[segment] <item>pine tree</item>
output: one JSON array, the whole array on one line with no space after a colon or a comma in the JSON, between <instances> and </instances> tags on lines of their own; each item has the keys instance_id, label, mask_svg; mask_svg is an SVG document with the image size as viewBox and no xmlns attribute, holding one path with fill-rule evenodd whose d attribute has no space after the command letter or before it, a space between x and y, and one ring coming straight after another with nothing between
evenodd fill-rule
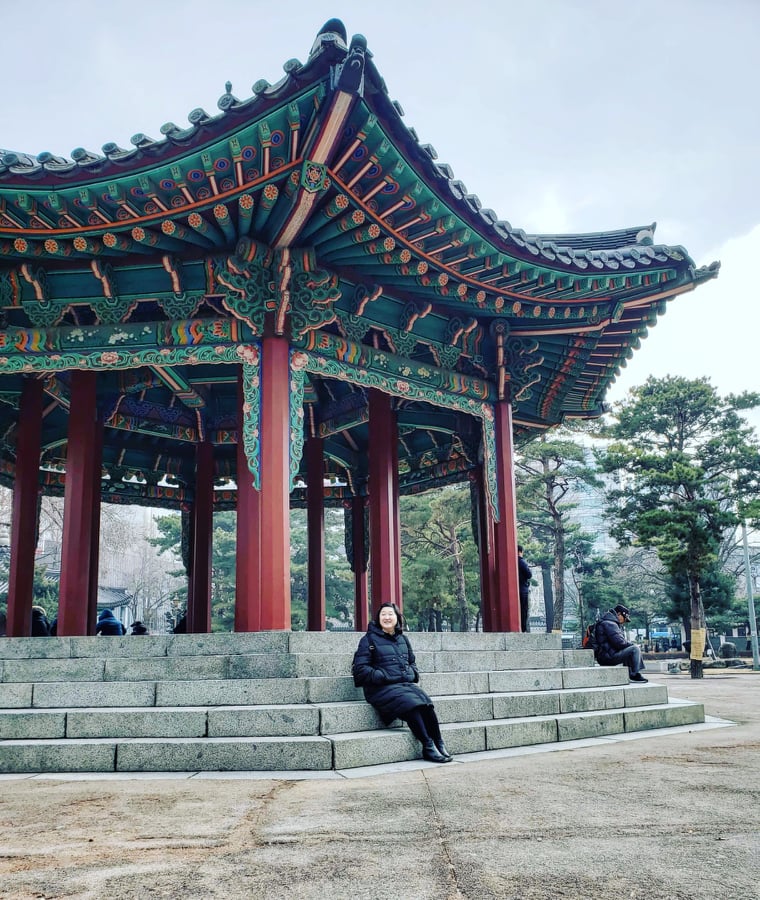
<instances>
[{"instance_id":1,"label":"pine tree","mask_svg":"<svg viewBox=\"0 0 760 900\"><path fill-rule=\"evenodd\" d=\"M702 657L706 633L703 593L719 558L721 541L740 522L737 511L754 514L760 486L760 450L756 436L740 412L760 405L760 395L747 393L722 398L706 377L694 380L668 376L663 379L649 378L643 386L633 389L626 401L616 407L615 420L608 433L616 441L598 455L603 470L615 476L616 482L607 495L612 535L622 544L637 544L654 549L675 585L680 583L689 596L691 643L691 677L702 678Z\"/></svg>"}]
</instances>

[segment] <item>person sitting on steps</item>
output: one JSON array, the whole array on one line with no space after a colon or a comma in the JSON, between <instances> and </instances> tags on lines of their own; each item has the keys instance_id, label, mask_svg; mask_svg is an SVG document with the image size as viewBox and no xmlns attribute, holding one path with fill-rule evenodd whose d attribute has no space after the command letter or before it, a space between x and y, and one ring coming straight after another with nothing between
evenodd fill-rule
<instances>
[{"instance_id":1,"label":"person sitting on steps","mask_svg":"<svg viewBox=\"0 0 760 900\"><path fill-rule=\"evenodd\" d=\"M438 720L431 698L418 686L419 674L410 642L403 633L403 621L401 613L393 603L383 603L361 640L354 656L352 669L355 685L363 687L365 698L377 711L387 726L395 719L405 720L415 737L421 742L423 759L431 762L446 763L453 760L443 741Z\"/></svg>"},{"instance_id":2,"label":"person sitting on steps","mask_svg":"<svg viewBox=\"0 0 760 900\"><path fill-rule=\"evenodd\" d=\"M31 611L31 636L50 636L50 623L46 615L46 611L42 606L34 605Z\"/></svg>"},{"instance_id":3,"label":"person sitting on steps","mask_svg":"<svg viewBox=\"0 0 760 900\"><path fill-rule=\"evenodd\" d=\"M121 636L126 633L126 629L122 622L118 619L110 609L102 609L98 616L95 632L96 635L112 635Z\"/></svg>"},{"instance_id":4,"label":"person sitting on steps","mask_svg":"<svg viewBox=\"0 0 760 900\"><path fill-rule=\"evenodd\" d=\"M596 625L596 641L597 647L595 654L597 662L603 666L612 666L624 663L629 667L629 681L637 683L646 683L647 679L642 676L641 672L645 667L640 648L635 644L628 641L621 625L630 621L630 610L620 603L605 614Z\"/></svg>"}]
</instances>

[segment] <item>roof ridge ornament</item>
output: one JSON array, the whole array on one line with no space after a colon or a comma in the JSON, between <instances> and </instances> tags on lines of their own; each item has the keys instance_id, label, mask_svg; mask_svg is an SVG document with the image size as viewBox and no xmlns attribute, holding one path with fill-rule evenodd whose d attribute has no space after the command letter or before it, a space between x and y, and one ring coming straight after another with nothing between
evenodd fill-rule
<instances>
[{"instance_id":1,"label":"roof ridge ornament","mask_svg":"<svg viewBox=\"0 0 760 900\"><path fill-rule=\"evenodd\" d=\"M137 133L130 138L130 142L139 149L143 149L156 144L156 141L143 133Z\"/></svg>"},{"instance_id":2,"label":"roof ridge ornament","mask_svg":"<svg viewBox=\"0 0 760 900\"><path fill-rule=\"evenodd\" d=\"M134 151L125 149L121 147L115 142L108 142L102 146L102 151L109 160L114 160L122 158L126 155L128 156L134 153Z\"/></svg>"},{"instance_id":3,"label":"roof ridge ornament","mask_svg":"<svg viewBox=\"0 0 760 900\"><path fill-rule=\"evenodd\" d=\"M212 120L212 117L201 107L197 107L190 112L188 116L188 121L195 126L206 124Z\"/></svg>"},{"instance_id":4,"label":"roof ridge ornament","mask_svg":"<svg viewBox=\"0 0 760 900\"><path fill-rule=\"evenodd\" d=\"M328 45L336 45L347 50L347 32L344 24L340 19L334 18L327 21L318 33L310 51L309 56L311 58L319 54Z\"/></svg>"},{"instance_id":5,"label":"roof ridge ornament","mask_svg":"<svg viewBox=\"0 0 760 900\"><path fill-rule=\"evenodd\" d=\"M228 80L225 84L225 93L221 96L217 102L217 107L224 112L237 106L241 105L241 101L237 97L232 94L232 83Z\"/></svg>"},{"instance_id":6,"label":"roof ridge ornament","mask_svg":"<svg viewBox=\"0 0 760 900\"><path fill-rule=\"evenodd\" d=\"M348 54L344 62L335 67L335 82L337 89L348 93L362 95L364 90L364 78L367 53L367 40L363 35L359 34L353 36Z\"/></svg>"},{"instance_id":7,"label":"roof ridge ornament","mask_svg":"<svg viewBox=\"0 0 760 900\"><path fill-rule=\"evenodd\" d=\"M195 128L182 129L173 122L166 122L160 128L161 134L173 142L178 142L191 138L196 132Z\"/></svg>"},{"instance_id":8,"label":"roof ridge ornament","mask_svg":"<svg viewBox=\"0 0 760 900\"><path fill-rule=\"evenodd\" d=\"M79 147L72 150L71 155L72 160L81 166L86 166L101 162L105 159L100 155L87 150L81 147Z\"/></svg>"}]
</instances>

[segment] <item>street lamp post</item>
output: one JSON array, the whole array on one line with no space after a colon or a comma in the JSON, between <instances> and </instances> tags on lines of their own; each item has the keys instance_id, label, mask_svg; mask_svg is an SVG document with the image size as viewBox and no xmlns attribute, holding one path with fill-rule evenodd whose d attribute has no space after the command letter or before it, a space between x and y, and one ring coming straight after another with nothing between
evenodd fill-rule
<instances>
[{"instance_id":1,"label":"street lamp post","mask_svg":"<svg viewBox=\"0 0 760 900\"><path fill-rule=\"evenodd\" d=\"M742 532L745 566L745 573L747 589L749 623L750 629L753 659L753 670L760 670L760 657L758 651L758 644L757 625L755 616L754 597L754 586L750 566L750 562L746 522L742 519Z\"/></svg>"}]
</instances>

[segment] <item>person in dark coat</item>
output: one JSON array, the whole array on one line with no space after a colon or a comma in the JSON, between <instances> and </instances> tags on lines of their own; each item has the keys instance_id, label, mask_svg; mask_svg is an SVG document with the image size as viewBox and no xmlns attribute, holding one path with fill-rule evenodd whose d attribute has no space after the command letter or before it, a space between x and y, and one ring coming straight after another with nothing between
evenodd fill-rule
<instances>
[{"instance_id":1,"label":"person in dark coat","mask_svg":"<svg viewBox=\"0 0 760 900\"><path fill-rule=\"evenodd\" d=\"M521 628L522 632L529 632L528 620L529 616L529 591L532 578L532 571L523 557L523 547L518 544L518 570L519 592L521 620Z\"/></svg>"},{"instance_id":2,"label":"person in dark coat","mask_svg":"<svg viewBox=\"0 0 760 900\"><path fill-rule=\"evenodd\" d=\"M96 635L110 635L123 636L126 632L125 627L121 621L117 619L110 609L104 609L99 613L95 631Z\"/></svg>"},{"instance_id":3,"label":"person in dark coat","mask_svg":"<svg viewBox=\"0 0 760 900\"><path fill-rule=\"evenodd\" d=\"M131 635L147 635L149 632L147 627L141 621L137 620L131 624Z\"/></svg>"},{"instance_id":4,"label":"person in dark coat","mask_svg":"<svg viewBox=\"0 0 760 900\"><path fill-rule=\"evenodd\" d=\"M46 611L43 607L34 605L31 611L31 636L50 636L50 624L46 614Z\"/></svg>"},{"instance_id":5,"label":"person in dark coat","mask_svg":"<svg viewBox=\"0 0 760 900\"><path fill-rule=\"evenodd\" d=\"M612 666L625 663L629 669L629 678L630 682L646 683L647 679L640 674L645 667L640 648L635 644L628 641L621 625L630 621L630 610L620 603L605 614L597 624L596 631L597 648L595 653L597 661L601 666Z\"/></svg>"},{"instance_id":6,"label":"person in dark coat","mask_svg":"<svg viewBox=\"0 0 760 900\"><path fill-rule=\"evenodd\" d=\"M352 669L356 685L363 687L365 699L377 710L386 726L396 719L405 720L415 737L421 742L423 758L431 762L444 763L453 760L442 739L439 723L431 698L418 686L419 674L411 645L403 632L403 621L401 613L393 603L384 603L361 640L355 654Z\"/></svg>"}]
</instances>

